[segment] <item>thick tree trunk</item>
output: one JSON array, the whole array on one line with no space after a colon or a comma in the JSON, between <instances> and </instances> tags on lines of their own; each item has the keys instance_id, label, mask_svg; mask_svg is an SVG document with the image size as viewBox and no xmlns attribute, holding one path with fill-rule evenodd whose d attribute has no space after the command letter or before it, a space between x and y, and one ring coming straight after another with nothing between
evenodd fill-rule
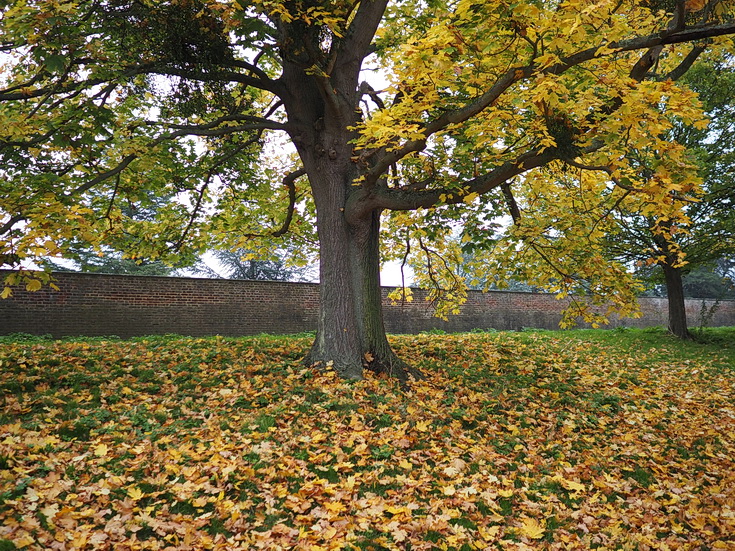
<instances>
[{"instance_id":1,"label":"thick tree trunk","mask_svg":"<svg viewBox=\"0 0 735 551\"><path fill-rule=\"evenodd\" d=\"M380 212L376 210L364 218L348 222L344 216L345 194L350 191L340 180L339 175L333 174L332 184L324 181L325 172L321 172L319 184L312 182L317 208L320 245L320 311L316 339L307 359L308 363L332 367L345 378L361 378L364 367L405 381L411 377L417 378L421 375L397 357L388 343L382 315L382 296L380 282L379 227ZM323 193L327 188L332 188L331 192Z\"/></svg>"},{"instance_id":2,"label":"thick tree trunk","mask_svg":"<svg viewBox=\"0 0 735 551\"><path fill-rule=\"evenodd\" d=\"M669 331L681 339L691 339L691 335L688 330L681 268L673 267L667 263L661 263L664 272L668 301L669 327Z\"/></svg>"},{"instance_id":3,"label":"thick tree trunk","mask_svg":"<svg viewBox=\"0 0 735 551\"><path fill-rule=\"evenodd\" d=\"M356 135L354 129L360 118L358 81L361 57L346 51L341 65L336 61L328 79L310 72L314 61L304 54L303 46L299 45L284 55L283 75L280 80L284 86L283 99L289 122L289 134L297 149L308 178L316 208L318 234L320 245L320 308L316 339L306 359L308 363L331 367L345 378L361 378L365 367L406 381L410 374L419 375L396 357L388 342L383 324L380 281L379 228L380 211L363 201L359 210L347 204L370 194L360 186L353 185L363 168L355 162L352 142ZM375 1L359 8L372 27L377 27L386 2ZM318 36L305 36L305 40L312 39L311 56L321 48ZM360 47L367 49L368 41Z\"/></svg>"}]
</instances>

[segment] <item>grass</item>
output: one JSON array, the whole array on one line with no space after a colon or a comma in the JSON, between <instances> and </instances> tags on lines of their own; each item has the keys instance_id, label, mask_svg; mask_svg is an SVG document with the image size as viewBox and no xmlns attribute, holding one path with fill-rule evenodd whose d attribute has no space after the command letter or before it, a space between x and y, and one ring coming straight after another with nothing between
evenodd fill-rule
<instances>
[{"instance_id":1,"label":"grass","mask_svg":"<svg viewBox=\"0 0 735 551\"><path fill-rule=\"evenodd\" d=\"M429 378L403 391L394 381L370 376L359 382L342 382L332 373L306 369L299 363L311 336L196 339L174 336L133 339L53 339L24 336L0 337L0 549L51 549L58 541L73 549L442 549L735 549L735 328L706 329L696 342L681 342L659 329L632 329L396 336L390 338L399 355L424 371Z\"/></svg>"}]
</instances>

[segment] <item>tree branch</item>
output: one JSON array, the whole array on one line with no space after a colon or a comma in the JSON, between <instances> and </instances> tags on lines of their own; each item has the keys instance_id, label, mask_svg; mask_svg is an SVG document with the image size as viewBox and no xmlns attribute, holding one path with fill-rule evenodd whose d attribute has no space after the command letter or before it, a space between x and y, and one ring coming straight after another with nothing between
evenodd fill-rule
<instances>
[{"instance_id":1,"label":"tree branch","mask_svg":"<svg viewBox=\"0 0 735 551\"><path fill-rule=\"evenodd\" d=\"M677 67L668 73L664 78L664 80L668 80L677 81L690 69L695 62L706 50L706 44L695 44L692 49Z\"/></svg>"},{"instance_id":2,"label":"tree branch","mask_svg":"<svg viewBox=\"0 0 735 551\"><path fill-rule=\"evenodd\" d=\"M519 224L521 217L521 213L516 200L513 194L510 186L510 182L504 182L500 187L502 191L505 198L506 204L514 224Z\"/></svg>"},{"instance_id":3,"label":"tree branch","mask_svg":"<svg viewBox=\"0 0 735 551\"><path fill-rule=\"evenodd\" d=\"M280 237L284 235L288 232L293 216L295 210L296 196L296 190L295 181L300 177L306 174L306 170L303 167L286 175L283 180L283 184L289 188L289 204L286 217L281 227L281 228L271 233L273 237Z\"/></svg>"},{"instance_id":4,"label":"tree branch","mask_svg":"<svg viewBox=\"0 0 735 551\"><path fill-rule=\"evenodd\" d=\"M539 71L533 63L526 66L519 66L508 69L486 92L473 101L461 108L446 112L423 127L424 139L407 141L403 146L384 154L366 175L364 183L368 186L373 185L377 180L390 166L411 153L423 150L426 146L426 138L450 126L470 119L493 104L513 84L537 74L561 74L573 67L590 60L614 53L655 48L735 33L735 21L716 25L703 25L672 32L670 29L649 35L600 45L580 51L563 59L558 63ZM649 59L640 62L640 66L633 69L633 74L638 75L648 65L655 61L655 56L642 56ZM606 52L601 52L604 45Z\"/></svg>"},{"instance_id":5,"label":"tree branch","mask_svg":"<svg viewBox=\"0 0 735 551\"><path fill-rule=\"evenodd\" d=\"M388 0L372 0L368 1L361 1L340 45L339 51L335 62L335 66L360 64L365 57L370 53L370 45L377 29L382 19L388 4Z\"/></svg>"},{"instance_id":6,"label":"tree branch","mask_svg":"<svg viewBox=\"0 0 735 551\"><path fill-rule=\"evenodd\" d=\"M19 214L11 217L7 222L0 227L0 235L3 235L7 233L12 229L14 225L26 219L24 215Z\"/></svg>"},{"instance_id":7,"label":"tree branch","mask_svg":"<svg viewBox=\"0 0 735 551\"><path fill-rule=\"evenodd\" d=\"M380 188L373 192L371 197L364 201L359 208L380 208L394 210L414 210L418 208L430 208L443 204L455 204L462 203L467 195L475 193L482 194L501 186L513 178L531 169L540 167L558 158L556 154L549 150L542 152L538 150L534 150L520 156L513 161L509 161L489 172L464 182L457 186L455 185L450 189L444 187L430 190L411 190L404 188Z\"/></svg>"},{"instance_id":8,"label":"tree branch","mask_svg":"<svg viewBox=\"0 0 735 551\"><path fill-rule=\"evenodd\" d=\"M287 131L287 125L263 118L243 115L225 115L205 124L195 125L166 123L157 121L144 121L147 126L158 126L170 129L177 130L175 138L179 136L183 133L200 136L217 136L237 132L251 130L274 130ZM217 128L225 122L250 122L250 124L227 126Z\"/></svg>"}]
</instances>

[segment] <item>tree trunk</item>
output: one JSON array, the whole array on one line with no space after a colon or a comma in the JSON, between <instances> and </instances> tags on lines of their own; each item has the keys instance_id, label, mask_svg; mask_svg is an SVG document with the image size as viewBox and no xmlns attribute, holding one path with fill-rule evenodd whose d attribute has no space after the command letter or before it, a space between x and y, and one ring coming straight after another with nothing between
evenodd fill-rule
<instances>
[{"instance_id":1,"label":"tree trunk","mask_svg":"<svg viewBox=\"0 0 735 551\"><path fill-rule=\"evenodd\" d=\"M665 262L661 264L664 272L668 301L669 331L681 339L691 339L691 335L688 330L685 306L684 294L682 278L682 270L678 267L673 267L668 263Z\"/></svg>"},{"instance_id":2,"label":"tree trunk","mask_svg":"<svg viewBox=\"0 0 735 551\"><path fill-rule=\"evenodd\" d=\"M320 307L316 337L306 362L334 368L344 378L361 378L364 367L405 380L411 375L419 376L397 357L389 345L383 324L380 280L379 227L380 211L363 201L363 210L348 207L349 199L364 198L368 192L353 184L363 168L354 161L353 141L356 136L354 128L360 119L358 81L361 58L345 57L343 66L336 63L328 79L310 73L313 60L305 59L300 44L284 58L283 73L280 79L284 86L283 99L289 122L289 133L305 169L316 208L317 231L320 244ZM366 14L380 15L386 3L375 1L362 11ZM310 51L317 52L321 46L319 37L314 35ZM374 17L371 24L377 27L380 17Z\"/></svg>"},{"instance_id":3,"label":"tree trunk","mask_svg":"<svg viewBox=\"0 0 735 551\"><path fill-rule=\"evenodd\" d=\"M360 326L361 347L363 352L364 366L375 372L392 376L404 381L410 377L422 378L419 372L398 358L391 348L387 338L383 319L382 302L382 289L380 283L380 254L379 250L380 210L374 210L358 227L353 225L353 238L351 255L355 289L358 289L355 304L358 322Z\"/></svg>"},{"instance_id":4,"label":"tree trunk","mask_svg":"<svg viewBox=\"0 0 735 551\"><path fill-rule=\"evenodd\" d=\"M316 339L307 358L307 363L333 367L343 378L362 378L363 368L393 376L405 382L409 377L419 378L420 374L397 357L388 342L383 321L380 279L379 228L380 212L375 210L364 217L348 223L344 213L349 186L344 184L343 176L321 170L312 185L316 205L320 246L320 309Z\"/></svg>"}]
</instances>

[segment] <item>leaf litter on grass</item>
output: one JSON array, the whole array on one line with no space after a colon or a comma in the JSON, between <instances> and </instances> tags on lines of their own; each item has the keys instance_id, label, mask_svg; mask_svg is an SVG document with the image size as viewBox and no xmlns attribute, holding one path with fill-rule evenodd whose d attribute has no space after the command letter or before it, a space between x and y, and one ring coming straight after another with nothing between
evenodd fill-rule
<instances>
[{"instance_id":1,"label":"leaf litter on grass","mask_svg":"<svg viewBox=\"0 0 735 551\"><path fill-rule=\"evenodd\" d=\"M623 347L572 332L392 336L397 352L429 376L404 391L392 380L369 375L361 382L344 382L332 373L303 368L299 360L309 341L295 337L230 339L155 338L132 341L45 341L0 344L0 386L4 400L0 428L0 548L14 549L519 549L735 549L735 393L729 360L704 347L694 359L679 360L661 347Z\"/></svg>"}]
</instances>

